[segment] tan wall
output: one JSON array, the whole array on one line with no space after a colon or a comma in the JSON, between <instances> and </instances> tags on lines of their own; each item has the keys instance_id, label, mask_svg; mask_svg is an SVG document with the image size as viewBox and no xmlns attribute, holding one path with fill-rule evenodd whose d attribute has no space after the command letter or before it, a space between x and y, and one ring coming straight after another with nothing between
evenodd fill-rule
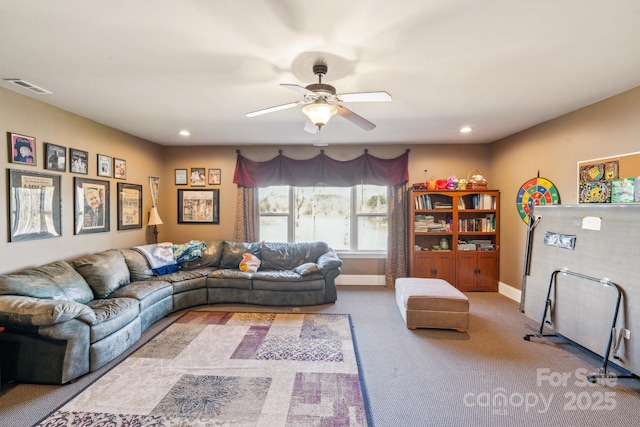
<instances>
[{"instance_id":1,"label":"tan wall","mask_svg":"<svg viewBox=\"0 0 640 427\"><path fill-rule=\"evenodd\" d=\"M165 163L163 176L168 177L161 185L161 215L165 224L160 227L160 240L180 242L195 239L231 239L233 235L236 195L236 185L232 183L237 155L235 147L220 146L210 147L189 147L167 147L165 151ZM489 168L488 145L434 145L412 146L397 144L398 145L346 146L335 145L323 148L327 155L337 160L349 160L363 154L366 147L373 156L384 158L394 158L404 153L406 149L410 149L409 162L410 183L417 182L424 182L426 178L424 170L428 170L427 176L446 178L453 173L461 178L466 176L471 169L479 169L486 174ZM189 169L193 167L210 168L219 168L222 172L222 185L208 185L204 188L220 188L220 225L177 224L177 188L192 188L188 186L175 186L173 178L175 169ZM282 149L285 156L298 159L308 159L320 153L320 148L309 146L250 146L241 148L242 155L252 160L259 161L268 160L278 155L278 150ZM361 259L348 257L344 259L343 274L384 275L384 259Z\"/></svg>"},{"instance_id":2,"label":"tan wall","mask_svg":"<svg viewBox=\"0 0 640 427\"><path fill-rule=\"evenodd\" d=\"M151 202L149 194L148 176L161 174L163 158L161 146L123 133L70 113L0 87L0 132L5 141L4 155L0 155L0 225L0 272L7 272L56 260L73 258L83 254L111 248L128 247L146 243L146 228L122 231L117 231L117 181L143 185L143 213L149 212ZM49 173L61 175L62 211L62 237L8 243L9 230L7 214L7 168ZM110 183L110 202L111 232L75 236L73 218L73 177L100 179L97 175L97 153L127 160L127 181L106 178ZM89 152L89 175L49 171L44 169L44 141ZM7 132L24 134L36 138L36 166L21 165L9 163L7 137Z\"/></svg>"},{"instance_id":3,"label":"tan wall","mask_svg":"<svg viewBox=\"0 0 640 427\"><path fill-rule=\"evenodd\" d=\"M577 161L623 154L640 150L640 120L640 87L632 90L568 114L492 144L490 152L491 164L490 171L492 179L499 183L502 197L501 212L501 262L500 281L519 289L522 280L526 234L526 227L517 212L515 202L518 191L524 182L537 176L539 170L540 176L550 179L558 188L562 204L577 204Z\"/></svg>"}]
</instances>

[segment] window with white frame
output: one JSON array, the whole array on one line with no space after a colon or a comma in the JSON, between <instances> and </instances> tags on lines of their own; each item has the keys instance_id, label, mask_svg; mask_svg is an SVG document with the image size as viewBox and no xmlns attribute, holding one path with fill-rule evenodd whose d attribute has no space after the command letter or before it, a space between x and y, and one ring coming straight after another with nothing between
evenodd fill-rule
<instances>
[{"instance_id":1,"label":"window with white frame","mask_svg":"<svg viewBox=\"0 0 640 427\"><path fill-rule=\"evenodd\" d=\"M371 185L358 185L353 187L301 187L279 186L264 187L259 189L260 225L260 240L296 242L311 241L324 241L336 250L347 251L386 251L388 222L387 187Z\"/></svg>"}]
</instances>

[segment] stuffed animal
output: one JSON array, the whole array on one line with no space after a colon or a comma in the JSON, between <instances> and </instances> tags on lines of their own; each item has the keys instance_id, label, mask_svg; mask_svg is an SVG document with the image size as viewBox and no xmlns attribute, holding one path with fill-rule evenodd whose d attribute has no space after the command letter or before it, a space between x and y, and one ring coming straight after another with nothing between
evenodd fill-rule
<instances>
[{"instance_id":1,"label":"stuffed animal","mask_svg":"<svg viewBox=\"0 0 640 427\"><path fill-rule=\"evenodd\" d=\"M457 177L454 175L452 175L448 177L447 181L447 185L446 189L449 190L454 190L458 188L459 181Z\"/></svg>"},{"instance_id":2,"label":"stuffed animal","mask_svg":"<svg viewBox=\"0 0 640 427\"><path fill-rule=\"evenodd\" d=\"M244 253L242 260L239 265L239 269L244 272L251 273L255 273L258 269L260 267L261 261L259 258L249 253Z\"/></svg>"}]
</instances>

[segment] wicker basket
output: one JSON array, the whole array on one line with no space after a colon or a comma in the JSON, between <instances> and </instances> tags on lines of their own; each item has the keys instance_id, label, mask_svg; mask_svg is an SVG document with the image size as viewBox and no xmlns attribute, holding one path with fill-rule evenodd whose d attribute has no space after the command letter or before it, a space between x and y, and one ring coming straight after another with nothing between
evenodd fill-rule
<instances>
[{"instance_id":1,"label":"wicker basket","mask_svg":"<svg viewBox=\"0 0 640 427\"><path fill-rule=\"evenodd\" d=\"M476 189L484 190L487 189L487 182L480 171L476 169L472 169L467 176L467 189L475 190Z\"/></svg>"}]
</instances>

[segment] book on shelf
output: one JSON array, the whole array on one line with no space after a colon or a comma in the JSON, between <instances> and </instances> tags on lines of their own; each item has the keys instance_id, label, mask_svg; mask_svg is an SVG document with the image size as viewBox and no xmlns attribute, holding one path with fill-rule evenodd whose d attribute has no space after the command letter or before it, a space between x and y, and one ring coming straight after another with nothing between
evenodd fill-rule
<instances>
[{"instance_id":1,"label":"book on shelf","mask_svg":"<svg viewBox=\"0 0 640 427\"><path fill-rule=\"evenodd\" d=\"M496 228L495 225L495 216L492 214L488 214L483 218L462 218L458 220L458 231L463 232L494 232Z\"/></svg>"},{"instance_id":2,"label":"book on shelf","mask_svg":"<svg viewBox=\"0 0 640 427\"><path fill-rule=\"evenodd\" d=\"M437 220L431 215L415 215L414 224L414 232L446 232L451 231L451 226L447 221L443 220Z\"/></svg>"},{"instance_id":3,"label":"book on shelf","mask_svg":"<svg viewBox=\"0 0 640 427\"><path fill-rule=\"evenodd\" d=\"M496 201L495 197L489 194L471 194L471 209L484 210L496 209Z\"/></svg>"},{"instance_id":4,"label":"book on shelf","mask_svg":"<svg viewBox=\"0 0 640 427\"><path fill-rule=\"evenodd\" d=\"M437 201L433 203L433 208L436 209L452 209L452 203L450 202L441 201Z\"/></svg>"},{"instance_id":5,"label":"book on shelf","mask_svg":"<svg viewBox=\"0 0 640 427\"><path fill-rule=\"evenodd\" d=\"M414 197L415 207L416 210L425 210L432 209L431 205L431 201L429 195L425 194L421 195L419 195Z\"/></svg>"}]
</instances>

